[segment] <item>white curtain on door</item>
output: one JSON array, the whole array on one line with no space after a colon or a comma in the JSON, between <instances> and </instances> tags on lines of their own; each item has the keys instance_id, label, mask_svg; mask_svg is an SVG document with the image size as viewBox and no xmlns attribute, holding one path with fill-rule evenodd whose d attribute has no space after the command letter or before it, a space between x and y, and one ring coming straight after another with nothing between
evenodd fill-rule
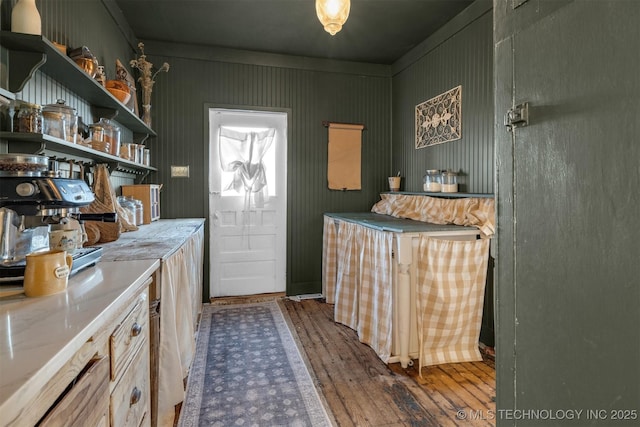
<instances>
[{"instance_id":1,"label":"white curtain on door","mask_svg":"<svg viewBox=\"0 0 640 427\"><path fill-rule=\"evenodd\" d=\"M233 178L224 190L234 190L240 194L245 194L247 208L252 200L254 206L261 207L268 196L267 187L268 183L264 164L262 160L272 144L276 133L274 128L258 132L243 132L221 126L219 133L219 153L222 172L233 172Z\"/></svg>"}]
</instances>

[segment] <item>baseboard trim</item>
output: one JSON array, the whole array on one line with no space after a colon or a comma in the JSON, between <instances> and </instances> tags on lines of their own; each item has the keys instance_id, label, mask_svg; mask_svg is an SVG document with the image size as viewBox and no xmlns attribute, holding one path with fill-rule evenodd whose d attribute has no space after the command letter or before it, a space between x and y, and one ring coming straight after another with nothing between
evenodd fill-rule
<instances>
[{"instance_id":1,"label":"baseboard trim","mask_svg":"<svg viewBox=\"0 0 640 427\"><path fill-rule=\"evenodd\" d=\"M269 293L237 296L219 297L210 298L210 305L221 305L238 304L260 302L282 299L286 296L284 292L278 292L276 293Z\"/></svg>"}]
</instances>

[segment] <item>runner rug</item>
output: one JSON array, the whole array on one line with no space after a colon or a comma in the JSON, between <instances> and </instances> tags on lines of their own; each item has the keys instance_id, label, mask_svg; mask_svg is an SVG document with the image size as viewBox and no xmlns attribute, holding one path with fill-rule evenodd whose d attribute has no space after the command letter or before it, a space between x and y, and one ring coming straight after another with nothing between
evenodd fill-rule
<instances>
[{"instance_id":1,"label":"runner rug","mask_svg":"<svg viewBox=\"0 0 640 427\"><path fill-rule=\"evenodd\" d=\"M332 426L281 311L276 301L258 303L204 306L197 338L196 353L189 375L186 396L182 406L179 425L183 427L202 426Z\"/></svg>"}]
</instances>

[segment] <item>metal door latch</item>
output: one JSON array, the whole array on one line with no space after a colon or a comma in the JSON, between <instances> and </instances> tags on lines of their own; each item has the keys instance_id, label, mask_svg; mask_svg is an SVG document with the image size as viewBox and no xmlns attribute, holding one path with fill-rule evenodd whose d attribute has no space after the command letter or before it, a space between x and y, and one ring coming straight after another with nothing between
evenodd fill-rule
<instances>
[{"instance_id":1,"label":"metal door latch","mask_svg":"<svg viewBox=\"0 0 640 427\"><path fill-rule=\"evenodd\" d=\"M509 110L507 112L504 117L504 124L507 128L508 131L512 131L514 128L527 126L529 121L529 117L528 110L529 105L527 101L524 103L520 104Z\"/></svg>"}]
</instances>

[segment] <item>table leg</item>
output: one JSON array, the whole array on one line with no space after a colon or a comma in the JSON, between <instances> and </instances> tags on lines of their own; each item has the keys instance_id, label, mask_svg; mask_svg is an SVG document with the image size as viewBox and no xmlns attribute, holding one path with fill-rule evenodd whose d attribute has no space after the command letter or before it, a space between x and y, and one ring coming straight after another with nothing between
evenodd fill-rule
<instances>
[{"instance_id":1,"label":"table leg","mask_svg":"<svg viewBox=\"0 0 640 427\"><path fill-rule=\"evenodd\" d=\"M399 358L402 367L406 368L411 364L411 360L409 356L411 297L410 293L411 287L411 283L410 270L412 262L412 237L398 236L397 242L398 280L398 299L396 308L399 314L399 323L398 328L400 340Z\"/></svg>"}]
</instances>

